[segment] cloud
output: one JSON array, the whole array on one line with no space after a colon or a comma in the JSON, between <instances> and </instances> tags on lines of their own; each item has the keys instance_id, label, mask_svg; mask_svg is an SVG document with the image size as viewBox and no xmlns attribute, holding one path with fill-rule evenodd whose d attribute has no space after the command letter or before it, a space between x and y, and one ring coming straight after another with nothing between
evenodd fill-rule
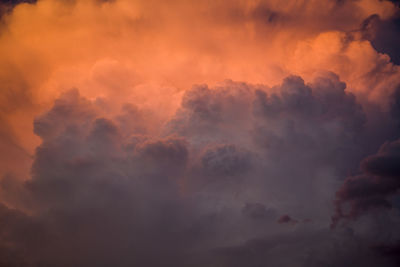
<instances>
[{"instance_id":1,"label":"cloud","mask_svg":"<svg viewBox=\"0 0 400 267\"><path fill-rule=\"evenodd\" d=\"M282 224L286 224L289 223L294 224L298 223L298 221L292 218L288 215L283 215L278 219L278 223Z\"/></svg>"},{"instance_id":2,"label":"cloud","mask_svg":"<svg viewBox=\"0 0 400 267\"><path fill-rule=\"evenodd\" d=\"M390 55L392 61L398 65L399 63L399 55L395 48L400 44L400 39L398 38L398 34L400 30L400 15L398 12L393 18L389 19L383 20L377 15L373 15L366 20L363 24L363 29L365 33L365 38L371 41L371 43L377 51Z\"/></svg>"},{"instance_id":3,"label":"cloud","mask_svg":"<svg viewBox=\"0 0 400 267\"><path fill-rule=\"evenodd\" d=\"M0 230L6 233L27 233L21 239L9 234L1 236L1 242L13 247L1 249L6 253L11 250L18 254L28 250L27 254L21 257L29 263L63 266L96 266L106 264L158 266L164 264L179 266L210 264L227 266L260 237L268 243L272 242L274 233L284 236L290 231L275 222L295 223L301 237L289 237L301 244L309 244L303 230L312 233L329 224L332 208L328 201L334 197L335 189L333 185L346 170L355 167L353 162L345 159L361 156L364 152L353 141L363 132L366 123L364 111L353 94L347 92L346 85L333 73L323 73L308 84L298 76L290 76L274 87L229 81L210 87L206 85L194 86L183 95L182 102L175 115L165 123L151 125L160 129L146 130L147 107L125 105L117 112L107 112L107 99L87 99L75 88L58 97L50 109L35 119L34 131L43 140L35 152L30 179L26 181L2 180L6 203L15 210L5 207L2 216L6 221L18 217L21 223L4 224ZM268 245L267 250L274 255L272 262L288 263L278 258L288 252L293 260L298 246L287 246L282 253ZM388 165L380 165L379 159L371 158L365 168L380 171ZM261 255L263 245L254 256L257 263L271 262ZM30 235L41 237L41 246L31 246ZM311 218L306 224L287 215L277 216L285 213L292 214L294 218ZM380 153L394 153L391 144ZM233 254L222 252L236 247L238 251ZM320 251L311 248L319 255L332 250ZM5 264L18 264L9 259ZM317 236L314 242L323 242ZM344 240L349 249L354 249ZM11 197L14 191L18 197ZM373 260L380 261L378 256Z\"/></svg>"},{"instance_id":4,"label":"cloud","mask_svg":"<svg viewBox=\"0 0 400 267\"><path fill-rule=\"evenodd\" d=\"M264 205L260 203L246 203L242 210L242 213L246 216L252 219L256 220L260 220L267 219L271 217L274 217L275 213L274 209L269 209Z\"/></svg>"},{"instance_id":5,"label":"cloud","mask_svg":"<svg viewBox=\"0 0 400 267\"><path fill-rule=\"evenodd\" d=\"M388 56L377 53L369 41L359 36L360 26L368 17L379 16L380 20L389 22L396 19L398 8L388 1L309 1L298 3L294 0L286 6L275 0L250 2L242 1L210 3L200 2L187 4L177 0L169 4L141 1L133 3L124 0L112 1L57 1L41 0L34 3L18 3L2 20L0 44L1 50L1 68L0 79L2 84L1 107L8 111L1 112L2 125L10 131L7 136L30 154L41 141L32 134L31 121L49 107L60 94L73 87L80 87L81 94L89 98L107 97L114 107L128 99L136 105L159 106L162 110L156 115L171 116L179 105L181 92L193 84L203 83L214 84L227 78L252 83L275 84L291 73L299 75L309 82L315 72L325 70L337 73L353 93L363 100L383 104L399 84L399 71L397 66L392 64ZM380 27L377 31L383 33L387 27ZM385 41L389 38L377 38Z\"/></svg>"},{"instance_id":6,"label":"cloud","mask_svg":"<svg viewBox=\"0 0 400 267\"><path fill-rule=\"evenodd\" d=\"M398 207L398 179L399 97L400 72L394 49L398 7L390 1L367 0L347 1L249 1L130 1L64 1L38 0L31 3L12 3L1 16L0 37L0 151L0 186L0 265L9 266L229 266L344 266L396 266L396 245L400 237ZM330 229L332 217L336 228Z\"/></svg>"},{"instance_id":7,"label":"cloud","mask_svg":"<svg viewBox=\"0 0 400 267\"><path fill-rule=\"evenodd\" d=\"M333 219L334 226L342 218L346 218L355 219L372 209L382 209L392 208L393 204L390 197L398 193L400 186L399 180L400 174L399 166L400 156L400 142L398 140L391 142L387 142L382 145L377 153L364 159L361 163L362 174L355 176L348 177L337 193L337 205L336 203L337 212ZM343 210L343 207L346 203L350 203L350 209L346 214Z\"/></svg>"}]
</instances>

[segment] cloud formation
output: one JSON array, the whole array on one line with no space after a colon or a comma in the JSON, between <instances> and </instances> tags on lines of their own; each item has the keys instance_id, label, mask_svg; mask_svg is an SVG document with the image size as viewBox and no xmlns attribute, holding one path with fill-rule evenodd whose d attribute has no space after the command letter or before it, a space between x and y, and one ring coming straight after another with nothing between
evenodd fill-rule
<instances>
[{"instance_id":1,"label":"cloud formation","mask_svg":"<svg viewBox=\"0 0 400 267\"><path fill-rule=\"evenodd\" d=\"M0 151L0 212L0 266L19 266L230 266L396 266L399 239L400 111L400 70L397 53L399 8L395 2L374 0L322 1L192 1L73 1L38 0L34 1L11 1L1 6L0 45Z\"/></svg>"},{"instance_id":2,"label":"cloud formation","mask_svg":"<svg viewBox=\"0 0 400 267\"><path fill-rule=\"evenodd\" d=\"M124 105L116 115L103 111L104 101L88 100L75 89L67 92L55 101L51 109L34 120L34 132L43 140L35 152L30 179L9 187L5 179L1 189L19 197L6 199L8 207L3 206L2 244L7 244L3 251L17 255L4 262L10 266L20 264L14 258L23 258L25 264L39 264L63 266L102 266L116 263L120 266L143 264L149 266L173 265L177 266L204 265L232 266L233 262L249 262L249 266L266 263L289 264L296 258L295 251L305 244L316 254L298 262L299 265L308 263L318 265L318 257L330 252L326 262L333 261L333 257L348 257L344 251L318 250L316 245L326 239L345 238L339 233L317 233L318 229L328 225L333 208L329 201L335 196L334 181L354 164L342 158L359 157L363 154L354 140L360 136L366 124L365 113L353 94L346 92L346 85L334 74L326 72L307 85L300 77L290 76L274 87L227 81L215 87L200 84L185 92L182 102L175 115L154 132L147 132L130 125L141 124L143 111ZM346 241L341 240L355 253L367 254L367 247L361 251ZM281 251L275 251L274 240L282 240L285 248ZM380 254L373 258L373 262L390 263ZM249 249L256 249L251 261L244 253ZM369 161L369 165L380 170L379 162ZM285 261L285 252L294 257ZM265 258L263 251L267 251L271 258ZM287 231L295 231L292 237Z\"/></svg>"},{"instance_id":3,"label":"cloud formation","mask_svg":"<svg viewBox=\"0 0 400 267\"><path fill-rule=\"evenodd\" d=\"M378 208L391 208L394 206L389 198L397 193L400 187L399 181L400 173L399 161L400 163L400 140L384 143L380 148L377 154L368 157L362 160L361 165L362 174L347 178L342 186L337 193L337 213L333 219L335 224L340 217L347 218L356 218L371 209ZM343 212L342 207L344 203L350 203L350 210L347 214Z\"/></svg>"}]
</instances>

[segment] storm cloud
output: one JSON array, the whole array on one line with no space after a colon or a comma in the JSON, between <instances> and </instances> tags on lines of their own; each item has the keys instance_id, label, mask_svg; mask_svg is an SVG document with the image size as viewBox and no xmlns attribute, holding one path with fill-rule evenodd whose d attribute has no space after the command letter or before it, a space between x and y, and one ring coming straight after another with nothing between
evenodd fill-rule
<instances>
[{"instance_id":1,"label":"storm cloud","mask_svg":"<svg viewBox=\"0 0 400 267\"><path fill-rule=\"evenodd\" d=\"M8 1L1 3L0 46L0 232L0 265L9 267L24 266L90 267L105 266L219 266L398 266L400 188L400 69L397 55L399 7L394 1L361 0L353 1L253 1L125 1L61 1L39 0L35 1Z\"/></svg>"},{"instance_id":2,"label":"storm cloud","mask_svg":"<svg viewBox=\"0 0 400 267\"><path fill-rule=\"evenodd\" d=\"M232 266L233 262L248 262L249 266L271 263L280 264L295 264L284 259L285 253L293 253L305 244L314 243L308 248L317 255L300 260L296 264L318 264L317 258L328 252L331 256L326 261L334 261L334 257L350 257L344 253L329 249L320 252L317 244L327 239L346 238L340 233L318 232L329 225L333 209L332 199L335 195L335 184L346 171L356 168L353 161L343 160L347 158L361 158L364 152L357 142L366 126L366 114L354 95L346 91L346 85L333 73L324 73L307 85L300 77L290 76L274 87L227 81L215 87L197 85L186 91L181 104L173 118L159 125L158 134L148 133L136 127L125 127L143 121L143 110L137 109L127 113L127 106L123 105L120 112L112 116L103 109L104 101L90 100L80 95L77 89L68 91L55 101L52 108L34 120L34 131L43 141L35 150L30 179L10 187L4 177L2 191L17 190L18 199L7 198L9 207L2 206L1 242L5 244L4 254L14 253L18 255L5 260L6 267L20 264L14 258L22 258L28 264L40 264L56 266L105 266L116 263L120 266L144 265L151 266L171 265L178 266ZM387 160L395 151L395 143L385 145L378 156L367 158L362 165L366 172L387 176L396 171L395 159ZM348 244L342 240L353 253L367 253L369 249L354 248L357 237ZM274 241L287 240L282 251L275 251ZM378 253L373 262L391 263ZM379 186L370 190L378 190L381 195L395 191L381 191ZM247 248L252 250L251 261L246 255Z\"/></svg>"}]
</instances>

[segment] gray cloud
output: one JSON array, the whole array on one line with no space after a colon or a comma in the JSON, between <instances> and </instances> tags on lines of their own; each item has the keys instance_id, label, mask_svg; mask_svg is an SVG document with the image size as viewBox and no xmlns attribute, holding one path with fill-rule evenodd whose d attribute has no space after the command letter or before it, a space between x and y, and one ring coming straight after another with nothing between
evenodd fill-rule
<instances>
[{"instance_id":1,"label":"gray cloud","mask_svg":"<svg viewBox=\"0 0 400 267\"><path fill-rule=\"evenodd\" d=\"M146 129L145 117L150 115L139 108L127 104L118 115L110 115L104 110L102 101L91 101L82 97L77 90L71 90L55 101L53 107L35 120L34 131L43 141L35 152L30 179L25 182L10 182L10 178L3 177L1 185L9 207L1 206L0 242L2 255L17 255L3 259L5 266L36 264L55 266L130 266L135 265L158 266L232 266L239 265L256 266L268 264L287 266L320 266L321 262L337 266L349 260L360 265L368 251L367 245L359 247L363 242L372 246L377 244L374 240L360 232L342 229L329 230L335 192L346 172L357 170L357 160L367 154L362 145L369 136L362 133L369 127L365 112L354 96L346 91L346 85L333 73L323 73L308 85L299 77L291 76L275 87L227 81L213 88L203 85L195 86L186 92L175 116L156 131ZM363 160L362 167L367 174L386 176L397 173L396 165L390 159L396 155L396 143L389 143L382 147L378 155ZM390 193L386 187L378 187L366 178L359 178L362 184L351 184L347 179L338 196L343 196L343 201L364 199L364 192L376 192L379 197ZM369 257L368 266L393 263L374 249L374 255ZM333 241L339 244L331 247L325 243ZM360 259L350 258L350 254L359 255ZM18 197L11 197L12 192L18 192ZM383 246L389 243L383 238Z\"/></svg>"},{"instance_id":2,"label":"gray cloud","mask_svg":"<svg viewBox=\"0 0 400 267\"><path fill-rule=\"evenodd\" d=\"M400 171L399 167L400 157L400 142L398 140L393 142L387 142L382 145L377 154L365 158L361 163L362 174L354 176L348 177L337 193L337 212L333 219L334 226L342 218L346 218L355 219L373 209L382 209L392 208L394 204L390 197L398 193L400 186ZM343 211L343 207L346 203L350 203L350 209L347 213Z\"/></svg>"}]
</instances>

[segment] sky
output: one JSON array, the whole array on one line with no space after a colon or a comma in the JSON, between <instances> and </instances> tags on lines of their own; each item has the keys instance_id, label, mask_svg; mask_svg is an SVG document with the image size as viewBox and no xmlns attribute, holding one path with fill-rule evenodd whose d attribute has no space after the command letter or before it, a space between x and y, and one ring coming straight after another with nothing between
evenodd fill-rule
<instances>
[{"instance_id":1,"label":"sky","mask_svg":"<svg viewBox=\"0 0 400 267\"><path fill-rule=\"evenodd\" d=\"M2 0L0 4L0 267L91 267L112 266L237 267L400 266L400 2L384 0L172 0L168 1L152 0Z\"/></svg>"}]
</instances>

